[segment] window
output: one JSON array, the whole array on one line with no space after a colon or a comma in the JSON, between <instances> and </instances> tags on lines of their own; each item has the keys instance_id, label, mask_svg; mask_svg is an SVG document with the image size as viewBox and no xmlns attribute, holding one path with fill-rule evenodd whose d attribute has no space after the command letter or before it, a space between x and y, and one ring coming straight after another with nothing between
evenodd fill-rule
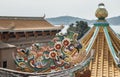
<instances>
[{"instance_id":1,"label":"window","mask_svg":"<svg viewBox=\"0 0 120 77\"><path fill-rule=\"evenodd\" d=\"M1 60L0 62L0 68L1 66Z\"/></svg>"},{"instance_id":2,"label":"window","mask_svg":"<svg viewBox=\"0 0 120 77\"><path fill-rule=\"evenodd\" d=\"M50 35L50 32L48 31L44 31L46 35Z\"/></svg>"},{"instance_id":3,"label":"window","mask_svg":"<svg viewBox=\"0 0 120 77\"><path fill-rule=\"evenodd\" d=\"M24 32L18 32L16 33L20 36L18 37L25 37L25 36Z\"/></svg>"},{"instance_id":4,"label":"window","mask_svg":"<svg viewBox=\"0 0 120 77\"><path fill-rule=\"evenodd\" d=\"M34 33L32 32L27 32L30 37L34 37Z\"/></svg>"},{"instance_id":5,"label":"window","mask_svg":"<svg viewBox=\"0 0 120 77\"><path fill-rule=\"evenodd\" d=\"M36 31L38 35L38 36L42 36L42 31Z\"/></svg>"},{"instance_id":6,"label":"window","mask_svg":"<svg viewBox=\"0 0 120 77\"><path fill-rule=\"evenodd\" d=\"M16 38L16 35L15 37L14 32L11 32L9 35L10 38Z\"/></svg>"},{"instance_id":7,"label":"window","mask_svg":"<svg viewBox=\"0 0 120 77\"><path fill-rule=\"evenodd\" d=\"M3 68L7 68L7 61L3 61Z\"/></svg>"},{"instance_id":8,"label":"window","mask_svg":"<svg viewBox=\"0 0 120 77\"><path fill-rule=\"evenodd\" d=\"M8 32L3 32L2 37L3 40L9 39L7 38L8 36Z\"/></svg>"}]
</instances>

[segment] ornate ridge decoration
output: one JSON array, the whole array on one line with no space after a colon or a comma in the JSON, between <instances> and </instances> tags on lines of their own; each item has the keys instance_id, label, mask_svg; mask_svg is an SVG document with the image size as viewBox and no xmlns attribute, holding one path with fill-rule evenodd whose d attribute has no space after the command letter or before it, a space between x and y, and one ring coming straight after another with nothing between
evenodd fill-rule
<instances>
[{"instance_id":1,"label":"ornate ridge decoration","mask_svg":"<svg viewBox=\"0 0 120 77\"><path fill-rule=\"evenodd\" d=\"M79 35L73 32L70 32L69 35L67 35L57 34L54 39L50 42L49 41L48 46L42 46L41 44L37 43L32 44L32 46L28 48L23 49L19 48L18 48L16 53L14 53L14 55L15 59L14 59L17 66L17 70L28 72L52 72L53 70L55 71L59 71L65 69L71 68L72 67L80 61L75 61L78 60L79 56L79 52L81 48L81 44L77 41L77 35Z\"/></svg>"}]
</instances>

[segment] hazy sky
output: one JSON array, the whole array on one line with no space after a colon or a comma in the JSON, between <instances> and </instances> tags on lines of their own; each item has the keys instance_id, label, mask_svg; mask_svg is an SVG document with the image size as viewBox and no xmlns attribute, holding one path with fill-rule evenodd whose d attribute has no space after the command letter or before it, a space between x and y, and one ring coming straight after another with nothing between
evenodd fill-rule
<instances>
[{"instance_id":1,"label":"hazy sky","mask_svg":"<svg viewBox=\"0 0 120 77\"><path fill-rule=\"evenodd\" d=\"M95 19L96 17L95 18L94 14L97 8L99 3L103 2L105 5L109 13L109 17L118 16L120 15L120 0L0 0L0 16L43 16L45 12L47 18L52 17L54 17L66 15L72 16L79 17L87 19Z\"/></svg>"}]
</instances>

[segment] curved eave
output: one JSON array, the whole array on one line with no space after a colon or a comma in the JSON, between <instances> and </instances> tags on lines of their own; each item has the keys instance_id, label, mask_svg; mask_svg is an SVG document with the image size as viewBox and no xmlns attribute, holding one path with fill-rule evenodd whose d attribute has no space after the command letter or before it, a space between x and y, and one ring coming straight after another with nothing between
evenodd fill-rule
<instances>
[{"instance_id":1,"label":"curved eave","mask_svg":"<svg viewBox=\"0 0 120 77\"><path fill-rule=\"evenodd\" d=\"M109 25L108 29L111 34L115 36L116 40L119 41L120 44L120 38L118 34L116 33L115 32Z\"/></svg>"},{"instance_id":2,"label":"curved eave","mask_svg":"<svg viewBox=\"0 0 120 77\"><path fill-rule=\"evenodd\" d=\"M61 26L57 27L48 27L36 28L25 28L13 29L1 29L0 32L19 32L32 31L51 31L56 30L58 31L64 28Z\"/></svg>"},{"instance_id":3,"label":"curved eave","mask_svg":"<svg viewBox=\"0 0 120 77\"><path fill-rule=\"evenodd\" d=\"M13 45L10 44L6 43L5 43L1 41L0 42L0 49L4 49L11 48L15 48L17 46Z\"/></svg>"},{"instance_id":4,"label":"curved eave","mask_svg":"<svg viewBox=\"0 0 120 77\"><path fill-rule=\"evenodd\" d=\"M83 61L79 63L73 67L72 67L68 69L64 69L60 71L49 72L41 73L36 73L38 72L35 73L25 72L13 70L4 68L0 68L0 70L5 72L12 73L25 75L32 76L57 76L61 74L61 75L64 74L68 73L69 76L71 76L71 72L72 73L78 70L82 70L83 68L89 64L92 58L87 56L86 57L85 61ZM13 56L14 57L14 53ZM88 57L88 58L87 59L87 57ZM16 58L14 58L14 59L15 59Z\"/></svg>"}]
</instances>

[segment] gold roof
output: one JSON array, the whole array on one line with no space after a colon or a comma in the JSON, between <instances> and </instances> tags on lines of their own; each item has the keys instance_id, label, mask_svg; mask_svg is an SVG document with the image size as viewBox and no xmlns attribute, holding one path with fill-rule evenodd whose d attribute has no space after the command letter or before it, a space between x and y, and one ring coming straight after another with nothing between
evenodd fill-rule
<instances>
[{"instance_id":1,"label":"gold roof","mask_svg":"<svg viewBox=\"0 0 120 77\"><path fill-rule=\"evenodd\" d=\"M87 74L86 73L86 70L85 70L81 71L84 73L76 73L76 77L80 76L81 77L120 77L120 39L118 35L117 37L117 35L112 29L109 25L109 22L106 26L105 24L108 22L99 21L95 22L99 25L92 27L90 31L84 36L83 37L80 41L82 45L86 50L86 52L85 50L87 56L92 54L92 58L90 55L90 57L86 57L86 59L83 59L83 63L84 62L88 59L90 58L88 65L85 65L87 66L82 69L87 69L88 72L89 70L91 74L87 73L89 76L82 76ZM103 18L107 17L108 14L105 8L98 8L96 12L96 17L97 17L102 20L106 20ZM99 6L103 5L105 4L99 4Z\"/></svg>"},{"instance_id":2,"label":"gold roof","mask_svg":"<svg viewBox=\"0 0 120 77\"><path fill-rule=\"evenodd\" d=\"M97 38L96 36L94 43L92 45L90 50L94 49L94 54L93 58L90 62L89 66L88 67L91 72L91 76L89 77L119 77L120 75L120 70L118 66L118 65L115 64L115 62L114 57L117 59L115 56L112 55L111 50L109 46L110 46L107 41L107 39L104 31L104 27L100 26L99 25L99 30L97 36L96 34ZM113 53L117 53L114 55L117 55L118 58L120 56L118 55L120 50L120 40L109 26L107 27L106 27L108 31L109 37L110 35L110 40L108 41L111 41L112 45L110 45L114 48L115 52ZM90 43L90 41L94 34L95 29L94 28L96 27L93 27L90 31L90 32L85 35L81 40L81 42L83 46L86 49Z\"/></svg>"}]
</instances>

